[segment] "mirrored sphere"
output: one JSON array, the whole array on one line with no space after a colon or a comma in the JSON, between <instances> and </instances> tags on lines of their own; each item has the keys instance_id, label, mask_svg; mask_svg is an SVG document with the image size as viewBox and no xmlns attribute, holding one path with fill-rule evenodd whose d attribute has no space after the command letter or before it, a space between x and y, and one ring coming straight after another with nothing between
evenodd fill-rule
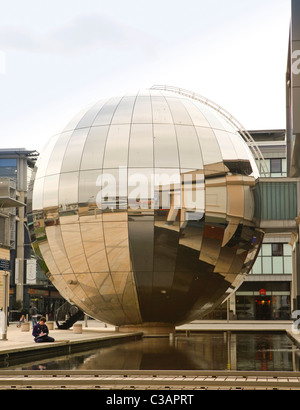
<instances>
[{"instance_id":1,"label":"mirrored sphere","mask_svg":"<svg viewBox=\"0 0 300 410\"><path fill-rule=\"evenodd\" d=\"M144 90L136 93L101 101L88 108L73 119L60 134L49 140L37 163L29 194L28 222L31 230L32 244L48 277L64 298L77 306L90 316L117 326L163 324L177 325L201 318L225 300L242 282L254 263L264 235L258 227L257 217L259 205L256 193L258 171L250 150L237 130L218 113L201 102L166 91Z\"/></svg>"}]
</instances>

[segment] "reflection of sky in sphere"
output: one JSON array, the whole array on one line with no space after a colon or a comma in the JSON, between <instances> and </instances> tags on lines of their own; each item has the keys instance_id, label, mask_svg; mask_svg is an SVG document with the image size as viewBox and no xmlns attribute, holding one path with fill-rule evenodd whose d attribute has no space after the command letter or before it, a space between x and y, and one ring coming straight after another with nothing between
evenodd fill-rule
<instances>
[{"instance_id":1,"label":"reflection of sky in sphere","mask_svg":"<svg viewBox=\"0 0 300 410\"><path fill-rule=\"evenodd\" d=\"M178 323L197 318L222 301L241 281L244 274L248 272L260 246L261 234L255 227L255 185L258 172L252 154L238 132L219 115L200 103L188 98L156 90L147 90L135 94L101 101L81 113L68 124L61 134L52 138L38 161L32 201L36 248L40 251L50 273L50 279L65 298L78 306L91 316L117 325L150 322Z\"/></svg>"}]
</instances>

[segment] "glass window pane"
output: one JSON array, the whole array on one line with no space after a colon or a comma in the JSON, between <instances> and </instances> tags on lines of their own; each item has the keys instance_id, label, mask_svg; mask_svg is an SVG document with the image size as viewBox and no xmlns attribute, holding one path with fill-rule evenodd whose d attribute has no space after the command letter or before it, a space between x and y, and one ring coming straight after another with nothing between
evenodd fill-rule
<instances>
[{"instance_id":1,"label":"glass window pane","mask_svg":"<svg viewBox=\"0 0 300 410\"><path fill-rule=\"evenodd\" d=\"M272 254L272 245L270 244L262 244L262 255L265 256L271 256Z\"/></svg>"},{"instance_id":2,"label":"glass window pane","mask_svg":"<svg viewBox=\"0 0 300 410\"><path fill-rule=\"evenodd\" d=\"M83 151L80 169L82 170L93 169L98 169L102 168L103 164L103 160L105 145L109 127L107 126L101 126L99 127L92 127L87 137L85 145Z\"/></svg>"},{"instance_id":3,"label":"glass window pane","mask_svg":"<svg viewBox=\"0 0 300 410\"><path fill-rule=\"evenodd\" d=\"M287 274L292 274L292 257L285 257L284 260L284 273Z\"/></svg>"},{"instance_id":4,"label":"glass window pane","mask_svg":"<svg viewBox=\"0 0 300 410\"><path fill-rule=\"evenodd\" d=\"M270 169L271 173L280 173L282 172L281 159L273 158L271 159L270 160Z\"/></svg>"},{"instance_id":5,"label":"glass window pane","mask_svg":"<svg viewBox=\"0 0 300 410\"><path fill-rule=\"evenodd\" d=\"M5 158L1 159L0 160L0 173L1 177L8 177L12 179L16 179L17 167L17 159Z\"/></svg>"},{"instance_id":6,"label":"glass window pane","mask_svg":"<svg viewBox=\"0 0 300 410\"><path fill-rule=\"evenodd\" d=\"M155 167L179 167L178 149L175 129L173 125L163 124L154 124L154 153Z\"/></svg>"},{"instance_id":7,"label":"glass window pane","mask_svg":"<svg viewBox=\"0 0 300 410\"><path fill-rule=\"evenodd\" d=\"M282 160L282 171L283 175L286 175L287 171L287 161L284 157Z\"/></svg>"},{"instance_id":8,"label":"glass window pane","mask_svg":"<svg viewBox=\"0 0 300 410\"><path fill-rule=\"evenodd\" d=\"M287 244L284 244L284 256L291 256L292 254L292 249L291 245Z\"/></svg>"},{"instance_id":9,"label":"glass window pane","mask_svg":"<svg viewBox=\"0 0 300 410\"><path fill-rule=\"evenodd\" d=\"M130 133L129 152L129 160L128 167L153 167L153 128L152 124L132 124Z\"/></svg>"},{"instance_id":10,"label":"glass window pane","mask_svg":"<svg viewBox=\"0 0 300 410\"><path fill-rule=\"evenodd\" d=\"M121 166L127 166L128 160L128 147L129 141L130 123L125 125L111 125L109 129L105 150L104 157L104 161L103 168L117 168Z\"/></svg>"},{"instance_id":11,"label":"glass window pane","mask_svg":"<svg viewBox=\"0 0 300 410\"><path fill-rule=\"evenodd\" d=\"M273 257L273 273L276 274L283 274L283 257L278 256L274 256L276 257Z\"/></svg>"},{"instance_id":12,"label":"glass window pane","mask_svg":"<svg viewBox=\"0 0 300 410\"><path fill-rule=\"evenodd\" d=\"M262 272L261 262L261 258L258 257L254 265L253 266L253 274L261 274Z\"/></svg>"},{"instance_id":13,"label":"glass window pane","mask_svg":"<svg viewBox=\"0 0 300 410\"><path fill-rule=\"evenodd\" d=\"M281 243L273 243L272 246L272 256L283 256L283 244Z\"/></svg>"},{"instance_id":14,"label":"glass window pane","mask_svg":"<svg viewBox=\"0 0 300 410\"><path fill-rule=\"evenodd\" d=\"M264 274L272 274L272 265L271 261L272 263L271 257L263 257L262 260L263 269L262 272Z\"/></svg>"},{"instance_id":15,"label":"glass window pane","mask_svg":"<svg viewBox=\"0 0 300 410\"><path fill-rule=\"evenodd\" d=\"M265 159L265 165L267 169L268 172L270 172L270 159Z\"/></svg>"}]
</instances>

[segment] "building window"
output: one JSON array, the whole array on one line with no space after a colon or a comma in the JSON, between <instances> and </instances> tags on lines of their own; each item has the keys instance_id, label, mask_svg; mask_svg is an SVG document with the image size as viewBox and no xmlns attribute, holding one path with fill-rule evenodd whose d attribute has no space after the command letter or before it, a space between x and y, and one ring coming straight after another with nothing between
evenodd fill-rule
<instances>
[{"instance_id":1,"label":"building window","mask_svg":"<svg viewBox=\"0 0 300 410\"><path fill-rule=\"evenodd\" d=\"M272 158L274 159L270 159L270 170L271 174L276 173L282 173L282 160L279 158Z\"/></svg>"},{"instance_id":2,"label":"building window","mask_svg":"<svg viewBox=\"0 0 300 410\"><path fill-rule=\"evenodd\" d=\"M272 256L283 256L283 243L275 243L271 244L272 248Z\"/></svg>"},{"instance_id":3,"label":"building window","mask_svg":"<svg viewBox=\"0 0 300 410\"><path fill-rule=\"evenodd\" d=\"M0 176L3 177L8 177L14 179L16 179L17 163L17 159L11 158L1 158L0 161Z\"/></svg>"},{"instance_id":4,"label":"building window","mask_svg":"<svg viewBox=\"0 0 300 410\"><path fill-rule=\"evenodd\" d=\"M260 281L256 282L244 282L235 294L236 298L236 311L237 319L268 320L290 320L291 308L290 286L290 282L269 282Z\"/></svg>"},{"instance_id":5,"label":"building window","mask_svg":"<svg viewBox=\"0 0 300 410\"><path fill-rule=\"evenodd\" d=\"M269 274L292 274L292 253L291 246L286 243L264 243L261 248L260 252L254 265L250 273L253 274Z\"/></svg>"},{"instance_id":6,"label":"building window","mask_svg":"<svg viewBox=\"0 0 300 410\"><path fill-rule=\"evenodd\" d=\"M264 162L269 173L270 174L265 176L276 177L286 177L287 175L287 162L286 158L266 158ZM262 176L264 176L262 165L258 162L258 167Z\"/></svg>"}]
</instances>

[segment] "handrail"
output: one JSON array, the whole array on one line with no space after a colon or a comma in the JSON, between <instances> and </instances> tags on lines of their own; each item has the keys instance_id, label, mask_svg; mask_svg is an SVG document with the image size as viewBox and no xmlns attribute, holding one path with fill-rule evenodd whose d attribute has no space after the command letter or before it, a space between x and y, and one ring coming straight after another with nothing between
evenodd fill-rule
<instances>
[{"instance_id":1,"label":"handrail","mask_svg":"<svg viewBox=\"0 0 300 410\"><path fill-rule=\"evenodd\" d=\"M219 105L215 103L207 98L200 95L196 93L185 89L172 86L162 85L154 85L149 89L154 90L160 90L173 92L190 98L198 101L210 107L216 111L239 132L244 139L253 154L255 159L259 161L262 171L265 177L267 177L269 173L262 153L255 141L248 131L243 127L241 123L227 111Z\"/></svg>"}]
</instances>

